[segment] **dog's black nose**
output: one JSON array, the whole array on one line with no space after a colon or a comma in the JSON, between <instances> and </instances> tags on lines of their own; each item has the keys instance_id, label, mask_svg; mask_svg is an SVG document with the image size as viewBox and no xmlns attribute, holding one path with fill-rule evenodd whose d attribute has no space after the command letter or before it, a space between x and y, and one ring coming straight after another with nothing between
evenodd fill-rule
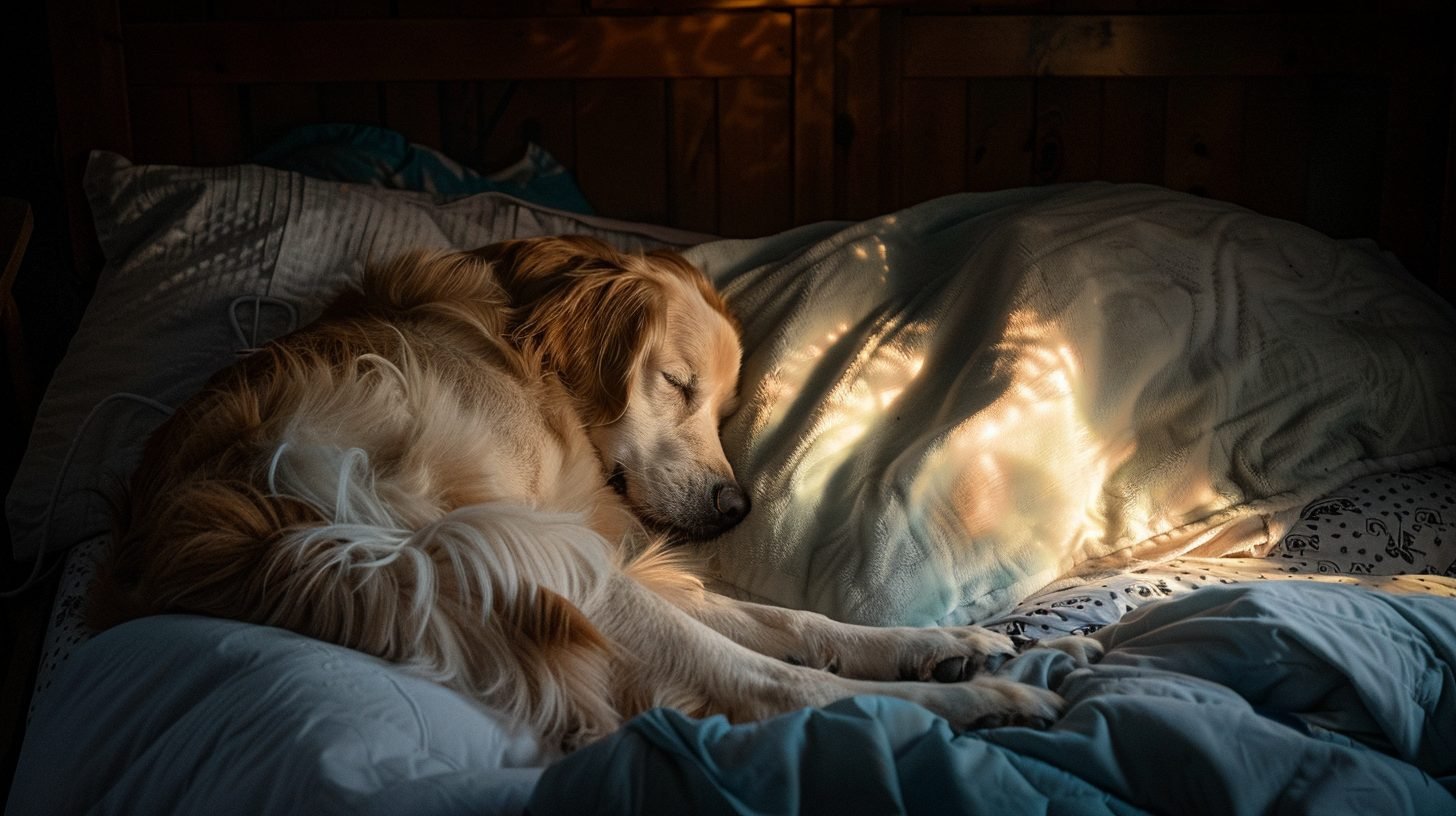
<instances>
[{"instance_id":1,"label":"dog's black nose","mask_svg":"<svg viewBox=\"0 0 1456 816\"><path fill-rule=\"evenodd\" d=\"M725 530L741 521L747 515L749 508L749 501L736 484L729 482L723 482L714 487L713 492L714 507L719 515L721 524Z\"/></svg>"}]
</instances>

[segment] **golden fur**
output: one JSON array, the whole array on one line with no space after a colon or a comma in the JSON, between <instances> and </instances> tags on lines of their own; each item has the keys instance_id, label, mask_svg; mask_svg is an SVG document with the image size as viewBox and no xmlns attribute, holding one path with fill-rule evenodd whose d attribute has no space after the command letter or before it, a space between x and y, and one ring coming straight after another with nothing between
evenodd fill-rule
<instances>
[{"instance_id":1,"label":"golden fur","mask_svg":"<svg viewBox=\"0 0 1456 816\"><path fill-rule=\"evenodd\" d=\"M1010 649L1004 638L973 627L940 630L878 629L841 625L817 615L735 602L707 592L688 562L665 544L671 537L710 537L737 522L749 510L717 438L717 425L734 407L739 353L736 328L723 301L698 271L674 253L624 254L590 238L512 241L467 253L415 253L367 272L360 291L342 296L315 324L269 345L221 374L152 436L119 518L112 551L93 592L92 619L99 627L155 612L183 611L280 626L386 658L496 707L567 749L598 737L653 704L747 720L868 691L920 701L962 726L999 721L1046 721L1058 711L1056 695L992 678L964 679ZM1072 650L1085 658L1094 647L1079 641Z\"/></svg>"}]
</instances>

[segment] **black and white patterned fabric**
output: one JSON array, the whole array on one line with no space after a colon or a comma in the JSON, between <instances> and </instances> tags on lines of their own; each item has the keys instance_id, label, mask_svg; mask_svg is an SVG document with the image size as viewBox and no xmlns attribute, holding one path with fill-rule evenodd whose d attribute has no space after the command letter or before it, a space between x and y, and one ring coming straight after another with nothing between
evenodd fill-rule
<instances>
[{"instance_id":1,"label":"black and white patterned fabric","mask_svg":"<svg viewBox=\"0 0 1456 816\"><path fill-rule=\"evenodd\" d=\"M1152 601L1189 593L1204 586L1266 580L1309 580L1353 584L1395 592L1420 592L1456 598L1456 469L1437 466L1417 471L1366 476L1305 507L1297 521L1266 558L1185 558L1102 581L1037 595L984 625L1007 634L1022 647L1043 639L1075 634L1089 634L1113 622L1127 612Z\"/></svg>"},{"instance_id":2,"label":"black and white patterned fabric","mask_svg":"<svg viewBox=\"0 0 1456 816\"><path fill-rule=\"evenodd\" d=\"M106 541L106 537L96 537L78 544L67 553L57 589L38 667L29 712L34 713L36 702L50 686L53 676L68 658L71 652L94 633L85 625L85 606L88 590L97 570Z\"/></svg>"},{"instance_id":3,"label":"black and white patterned fabric","mask_svg":"<svg viewBox=\"0 0 1456 816\"><path fill-rule=\"evenodd\" d=\"M1285 563L1284 571L1302 573L1312 569L1323 575L1384 575L1411 572L1456 577L1456 471L1444 467L1409 473L1375 475L1357 480L1330 497L1307 506L1298 521L1270 555Z\"/></svg>"}]
</instances>

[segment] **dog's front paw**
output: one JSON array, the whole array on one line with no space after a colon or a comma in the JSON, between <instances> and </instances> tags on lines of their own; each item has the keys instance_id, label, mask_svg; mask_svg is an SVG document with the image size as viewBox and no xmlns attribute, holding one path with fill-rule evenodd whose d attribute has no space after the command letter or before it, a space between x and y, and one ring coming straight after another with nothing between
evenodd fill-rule
<instances>
[{"instance_id":1,"label":"dog's front paw","mask_svg":"<svg viewBox=\"0 0 1456 816\"><path fill-rule=\"evenodd\" d=\"M966 681L979 674L994 672L1017 652L1010 639L1004 635L976 626L963 626L936 629L915 630L915 635L905 644L901 654L899 679L926 682L952 683Z\"/></svg>"},{"instance_id":2,"label":"dog's front paw","mask_svg":"<svg viewBox=\"0 0 1456 816\"><path fill-rule=\"evenodd\" d=\"M983 677L964 683L940 688L950 699L941 702L943 707L940 711L957 731L1012 726L1046 728L1059 719L1066 707L1065 701L1058 694L1043 688L1000 678ZM940 708L932 703L931 709Z\"/></svg>"},{"instance_id":3,"label":"dog's front paw","mask_svg":"<svg viewBox=\"0 0 1456 816\"><path fill-rule=\"evenodd\" d=\"M1105 650L1102 644L1093 638L1082 636L1067 636L1058 638L1041 641L1035 644L1034 648L1047 648L1061 651L1071 656L1078 667L1085 667L1099 662L1104 654Z\"/></svg>"}]
</instances>

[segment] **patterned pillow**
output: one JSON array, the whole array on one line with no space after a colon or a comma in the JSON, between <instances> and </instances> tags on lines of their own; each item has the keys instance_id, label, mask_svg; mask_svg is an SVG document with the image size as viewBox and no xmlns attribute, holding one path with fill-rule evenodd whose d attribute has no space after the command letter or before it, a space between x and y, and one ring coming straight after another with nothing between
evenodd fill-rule
<instances>
[{"instance_id":1,"label":"patterned pillow","mask_svg":"<svg viewBox=\"0 0 1456 816\"><path fill-rule=\"evenodd\" d=\"M1456 577L1456 469L1436 467L1414 472L1374 475L1357 479L1326 498L1307 505L1298 520L1271 554L1307 570L1311 565L1323 574L1384 575L1413 572Z\"/></svg>"},{"instance_id":2,"label":"patterned pillow","mask_svg":"<svg viewBox=\"0 0 1456 816\"><path fill-rule=\"evenodd\" d=\"M1306 505L1292 527L1267 558L1186 558L1093 583L1038 594L1010 612L985 624L1010 636L1021 646L1064 635L1091 634L1147 603L1192 592L1206 586L1279 579L1354 584L1394 592L1416 592L1456 598L1456 469L1439 466L1412 471L1373 475L1359 478Z\"/></svg>"}]
</instances>

